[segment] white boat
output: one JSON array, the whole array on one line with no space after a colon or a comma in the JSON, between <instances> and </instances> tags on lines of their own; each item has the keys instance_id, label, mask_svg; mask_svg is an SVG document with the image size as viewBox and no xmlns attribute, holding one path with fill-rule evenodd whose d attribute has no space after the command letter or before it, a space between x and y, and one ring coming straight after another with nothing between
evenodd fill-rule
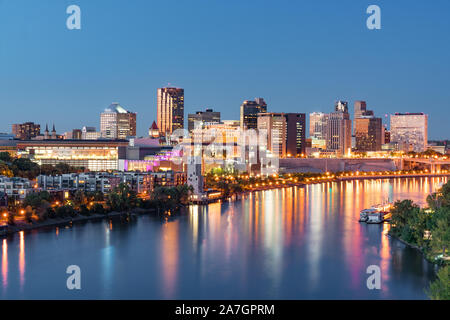
<instances>
[{"instance_id":1,"label":"white boat","mask_svg":"<svg viewBox=\"0 0 450 320\"><path fill-rule=\"evenodd\" d=\"M360 222L373 223L381 223L383 222L390 217L390 209L392 205L393 204L387 203L385 204L381 204L375 205L367 209L362 210L360 213Z\"/></svg>"}]
</instances>

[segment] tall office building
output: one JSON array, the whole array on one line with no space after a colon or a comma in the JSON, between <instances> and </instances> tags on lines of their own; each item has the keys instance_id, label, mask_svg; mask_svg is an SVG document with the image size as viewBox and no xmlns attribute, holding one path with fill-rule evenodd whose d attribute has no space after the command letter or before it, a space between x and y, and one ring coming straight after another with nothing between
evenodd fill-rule
<instances>
[{"instance_id":1,"label":"tall office building","mask_svg":"<svg viewBox=\"0 0 450 320\"><path fill-rule=\"evenodd\" d=\"M131 137L136 136L136 113L130 112L125 109L117 103L113 103L101 113L100 122L100 130L102 138L113 139L126 139L127 137Z\"/></svg>"},{"instance_id":2,"label":"tall office building","mask_svg":"<svg viewBox=\"0 0 450 320\"><path fill-rule=\"evenodd\" d=\"M384 132L382 124L382 119L371 116L360 116L354 120L356 147L357 151L365 152L368 151L380 151L384 140Z\"/></svg>"},{"instance_id":3,"label":"tall office building","mask_svg":"<svg viewBox=\"0 0 450 320\"><path fill-rule=\"evenodd\" d=\"M354 106L354 119L356 119L365 116L373 116L374 114L372 110L367 110L367 106L366 101L355 101Z\"/></svg>"},{"instance_id":4,"label":"tall office building","mask_svg":"<svg viewBox=\"0 0 450 320\"><path fill-rule=\"evenodd\" d=\"M40 125L32 122L25 122L27 123L17 124L13 124L12 127L12 132L15 136L17 138L21 140L29 140L36 137L40 135Z\"/></svg>"},{"instance_id":5,"label":"tall office building","mask_svg":"<svg viewBox=\"0 0 450 320\"><path fill-rule=\"evenodd\" d=\"M426 150L427 146L428 115L422 113L396 113L390 116L390 139L392 143L397 143L399 150L407 152L409 151L422 152Z\"/></svg>"},{"instance_id":6,"label":"tall office building","mask_svg":"<svg viewBox=\"0 0 450 320\"><path fill-rule=\"evenodd\" d=\"M162 136L169 134L178 129L184 129L184 89L180 88L168 87L163 88L157 88L157 126L159 129Z\"/></svg>"},{"instance_id":7,"label":"tall office building","mask_svg":"<svg viewBox=\"0 0 450 320\"><path fill-rule=\"evenodd\" d=\"M202 112L203 111L198 111L194 114L188 114L188 129L190 133L194 128L196 122L207 123L219 123L220 121L220 112L215 112L211 109L206 109L206 111Z\"/></svg>"},{"instance_id":8,"label":"tall office building","mask_svg":"<svg viewBox=\"0 0 450 320\"><path fill-rule=\"evenodd\" d=\"M240 126L242 130L249 129L257 129L257 115L260 113L267 113L267 105L263 98L256 98L255 101L247 100L244 101L240 108Z\"/></svg>"},{"instance_id":9,"label":"tall office building","mask_svg":"<svg viewBox=\"0 0 450 320\"><path fill-rule=\"evenodd\" d=\"M267 130L267 136L268 140L267 147L272 153L282 157L293 157L305 153L306 141L305 143L306 119L305 113L259 113L257 117L257 130Z\"/></svg>"},{"instance_id":10,"label":"tall office building","mask_svg":"<svg viewBox=\"0 0 450 320\"><path fill-rule=\"evenodd\" d=\"M337 152L341 155L347 155L351 153L352 137L351 132L352 132L350 116L349 115L347 102L338 101L335 105L335 109L336 111L328 115L327 123L326 146L328 150Z\"/></svg>"},{"instance_id":11,"label":"tall office building","mask_svg":"<svg viewBox=\"0 0 450 320\"><path fill-rule=\"evenodd\" d=\"M310 114L310 126L309 131L311 139L312 138L318 139L325 140L326 136L326 131L327 119L328 115L324 113L320 112L315 112Z\"/></svg>"}]
</instances>

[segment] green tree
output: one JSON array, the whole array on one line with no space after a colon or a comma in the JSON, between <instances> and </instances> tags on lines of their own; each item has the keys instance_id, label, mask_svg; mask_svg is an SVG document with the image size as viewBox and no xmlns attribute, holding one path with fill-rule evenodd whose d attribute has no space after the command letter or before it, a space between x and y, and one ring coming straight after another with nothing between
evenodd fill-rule
<instances>
[{"instance_id":1,"label":"green tree","mask_svg":"<svg viewBox=\"0 0 450 320\"><path fill-rule=\"evenodd\" d=\"M450 266L446 265L448 266L443 267L438 271L437 275L437 279L431 283L428 292L429 297L433 300L450 300Z\"/></svg>"},{"instance_id":2,"label":"green tree","mask_svg":"<svg viewBox=\"0 0 450 320\"><path fill-rule=\"evenodd\" d=\"M74 195L73 200L75 207L77 207L78 208L87 203L87 199L85 193L81 190L77 190Z\"/></svg>"},{"instance_id":3,"label":"green tree","mask_svg":"<svg viewBox=\"0 0 450 320\"><path fill-rule=\"evenodd\" d=\"M11 155L7 152L0 152L0 161L2 161L6 163L11 163L13 159L12 159Z\"/></svg>"},{"instance_id":4,"label":"green tree","mask_svg":"<svg viewBox=\"0 0 450 320\"><path fill-rule=\"evenodd\" d=\"M1 161L0 162L0 175L2 175L8 177L13 177L13 172L7 164Z\"/></svg>"},{"instance_id":5,"label":"green tree","mask_svg":"<svg viewBox=\"0 0 450 320\"><path fill-rule=\"evenodd\" d=\"M408 224L408 219L411 221L410 215L421 209L415 204L414 204L412 200L404 200L395 202L393 207L391 211L392 216L391 221L392 226L391 230L395 235L399 235L403 232L407 232Z\"/></svg>"},{"instance_id":6,"label":"green tree","mask_svg":"<svg viewBox=\"0 0 450 320\"><path fill-rule=\"evenodd\" d=\"M433 248L440 250L442 250L442 253L445 257L446 253L446 249L450 247L450 232L449 221L450 219L442 218L438 220L437 219L436 225L431 231L432 238L431 239L431 244Z\"/></svg>"}]
</instances>

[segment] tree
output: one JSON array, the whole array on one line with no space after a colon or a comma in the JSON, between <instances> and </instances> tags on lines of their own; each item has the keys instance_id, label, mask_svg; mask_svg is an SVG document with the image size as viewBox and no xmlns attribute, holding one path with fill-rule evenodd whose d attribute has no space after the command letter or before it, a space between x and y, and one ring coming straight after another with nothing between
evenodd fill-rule
<instances>
[{"instance_id":1,"label":"tree","mask_svg":"<svg viewBox=\"0 0 450 320\"><path fill-rule=\"evenodd\" d=\"M130 189L129 185L125 183L120 183L114 190L114 191L109 194L107 202L110 207L112 211L126 211L132 208L136 207L137 199L136 192Z\"/></svg>"},{"instance_id":2,"label":"tree","mask_svg":"<svg viewBox=\"0 0 450 320\"><path fill-rule=\"evenodd\" d=\"M77 190L74 195L73 200L75 206L77 207L81 207L81 206L86 204L87 200L86 199L85 193L81 190Z\"/></svg>"},{"instance_id":3,"label":"tree","mask_svg":"<svg viewBox=\"0 0 450 320\"><path fill-rule=\"evenodd\" d=\"M1 161L0 162L0 175L2 175L8 177L13 177L13 173L9 166L5 163Z\"/></svg>"},{"instance_id":4,"label":"tree","mask_svg":"<svg viewBox=\"0 0 450 320\"><path fill-rule=\"evenodd\" d=\"M433 193L427 197L427 202L430 208L434 210L435 210L441 207L450 207L450 181L449 181L441 187L441 189L434 193Z\"/></svg>"},{"instance_id":5,"label":"tree","mask_svg":"<svg viewBox=\"0 0 450 320\"><path fill-rule=\"evenodd\" d=\"M414 204L412 200L404 200L395 202L393 208L391 209L392 219L391 217L392 231L397 235L401 233L407 225L408 220L408 216L415 210L421 210L416 204Z\"/></svg>"},{"instance_id":6,"label":"tree","mask_svg":"<svg viewBox=\"0 0 450 320\"><path fill-rule=\"evenodd\" d=\"M440 269L437 274L437 279L431 283L428 292L429 297L433 300L450 300L450 266L445 266Z\"/></svg>"},{"instance_id":7,"label":"tree","mask_svg":"<svg viewBox=\"0 0 450 320\"><path fill-rule=\"evenodd\" d=\"M450 234L449 219L443 218L439 218L441 219L437 220L435 228L432 229L431 232L432 237L431 242L432 247L441 250L444 257L446 254L446 249L450 247Z\"/></svg>"},{"instance_id":8,"label":"tree","mask_svg":"<svg viewBox=\"0 0 450 320\"><path fill-rule=\"evenodd\" d=\"M2 161L6 163L10 163L12 162L12 158L10 154L7 152L0 152L0 161Z\"/></svg>"},{"instance_id":9,"label":"tree","mask_svg":"<svg viewBox=\"0 0 450 320\"><path fill-rule=\"evenodd\" d=\"M14 213L10 212L8 215L8 224L11 225L15 225L15 217Z\"/></svg>"}]
</instances>

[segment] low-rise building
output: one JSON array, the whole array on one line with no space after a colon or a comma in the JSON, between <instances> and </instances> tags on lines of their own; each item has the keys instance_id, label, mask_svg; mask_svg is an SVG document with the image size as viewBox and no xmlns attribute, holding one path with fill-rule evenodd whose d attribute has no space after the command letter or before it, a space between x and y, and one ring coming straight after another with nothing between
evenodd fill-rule
<instances>
[{"instance_id":1,"label":"low-rise building","mask_svg":"<svg viewBox=\"0 0 450 320\"><path fill-rule=\"evenodd\" d=\"M148 192L152 192L156 186L174 186L181 185L186 183L186 174L182 172L165 171L167 172L115 172L111 173L105 172L76 173L66 174L56 176L40 175L37 179L38 185L40 189L48 191L72 191L81 190L85 192L97 192L108 193L112 191L121 183L125 183L129 185L131 189L139 193Z\"/></svg>"},{"instance_id":2,"label":"low-rise building","mask_svg":"<svg viewBox=\"0 0 450 320\"><path fill-rule=\"evenodd\" d=\"M23 200L26 196L34 191L33 184L29 179L17 177L12 177L0 176L0 191L6 194L8 198L12 198L16 200Z\"/></svg>"}]
</instances>

